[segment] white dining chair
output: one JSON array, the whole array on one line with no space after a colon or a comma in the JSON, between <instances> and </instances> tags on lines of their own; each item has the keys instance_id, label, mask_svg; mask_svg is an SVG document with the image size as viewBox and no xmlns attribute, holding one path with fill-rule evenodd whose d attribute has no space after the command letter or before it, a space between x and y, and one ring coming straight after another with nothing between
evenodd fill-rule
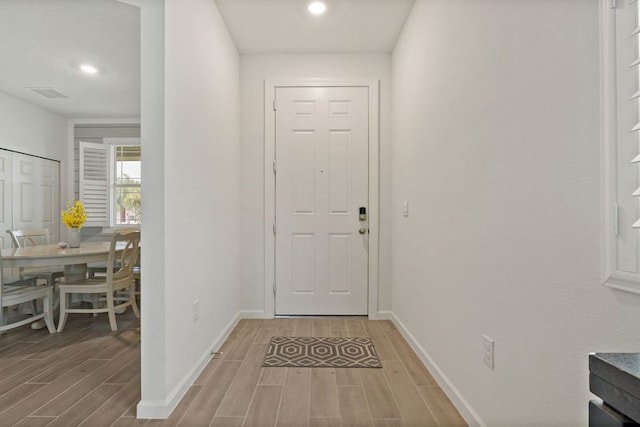
<instances>
[{"instance_id":1,"label":"white dining chair","mask_svg":"<svg viewBox=\"0 0 640 427\"><path fill-rule=\"evenodd\" d=\"M88 277L93 278L97 276L106 274L107 264L103 262L101 263L93 263L89 264L88 269ZM140 228L136 227L125 227L121 228L117 228L113 229L112 234L125 234L131 232L140 232ZM136 269L134 266L134 279L136 274ZM138 277L139 275L139 267L138 270ZM138 254L139 259L140 254Z\"/></svg>"},{"instance_id":2,"label":"white dining chair","mask_svg":"<svg viewBox=\"0 0 640 427\"><path fill-rule=\"evenodd\" d=\"M135 297L135 291L133 275L133 268L136 262L140 237L140 232L136 231L120 234L114 234L111 240L105 277L96 277L68 283L61 282L58 286L60 297L60 318L58 326L58 333L63 330L69 313L108 313L111 330L117 331L116 310L121 310L131 306L136 317L140 317ZM103 294L106 307L80 308L70 308L68 299L70 295L75 293L86 294ZM128 298L116 305L116 298L115 293L119 291L128 291Z\"/></svg>"},{"instance_id":3,"label":"white dining chair","mask_svg":"<svg viewBox=\"0 0 640 427\"><path fill-rule=\"evenodd\" d=\"M0 332L19 327L38 320L43 319L50 333L55 333L55 327L53 317L53 285L38 285L35 278L20 280L7 283L2 269L1 256L0 257ZM35 308L29 316L25 318L20 318L10 322L8 307L14 306L25 303L32 303L33 307L37 307L37 301L42 299L42 312L38 313Z\"/></svg>"},{"instance_id":4,"label":"white dining chair","mask_svg":"<svg viewBox=\"0 0 640 427\"><path fill-rule=\"evenodd\" d=\"M30 229L26 230L6 230L10 236L14 247L17 248L47 244L51 244L51 234L48 229ZM26 268L20 268L20 279L26 279L33 278L46 280L48 285L55 285L55 280L64 276L63 268L59 266L52 266L50 267Z\"/></svg>"}]
</instances>

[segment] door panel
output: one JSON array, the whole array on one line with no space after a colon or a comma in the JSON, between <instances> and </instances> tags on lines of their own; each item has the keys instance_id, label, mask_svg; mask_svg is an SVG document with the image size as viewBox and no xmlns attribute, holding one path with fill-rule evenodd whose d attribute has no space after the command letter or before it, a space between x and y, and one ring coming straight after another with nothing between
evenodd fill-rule
<instances>
[{"instance_id":1,"label":"door panel","mask_svg":"<svg viewBox=\"0 0 640 427\"><path fill-rule=\"evenodd\" d=\"M11 153L5 150L0 150L0 240L2 248L10 248L12 244L8 234L4 231L12 228L12 184L13 178Z\"/></svg>"},{"instance_id":2,"label":"door panel","mask_svg":"<svg viewBox=\"0 0 640 427\"><path fill-rule=\"evenodd\" d=\"M352 173L351 168L351 160L350 156L351 150L351 136L350 132L340 131L331 131L329 134L329 167L328 171L329 183L328 193L329 199L329 212L332 214L348 214L351 203L351 187L350 178Z\"/></svg>"},{"instance_id":3,"label":"door panel","mask_svg":"<svg viewBox=\"0 0 640 427\"><path fill-rule=\"evenodd\" d=\"M368 278L368 233L360 234L359 228L368 229L367 221L359 221L359 208L368 206L368 87L290 87L276 89L276 219L277 229L275 241L276 283L276 314L367 314Z\"/></svg>"},{"instance_id":4,"label":"door panel","mask_svg":"<svg viewBox=\"0 0 640 427\"><path fill-rule=\"evenodd\" d=\"M291 175L291 187L293 190L293 212L300 214L313 214L315 210L315 200L316 184L314 171L316 170L316 149L315 144L316 136L314 132L310 131L299 131L293 130L293 147L291 147L293 152L293 172Z\"/></svg>"},{"instance_id":5,"label":"door panel","mask_svg":"<svg viewBox=\"0 0 640 427\"><path fill-rule=\"evenodd\" d=\"M292 256L291 269L291 288L293 294L312 294L316 291L315 274L315 266L314 262L315 256L316 237L315 234L292 233L292 247L291 252Z\"/></svg>"},{"instance_id":6,"label":"door panel","mask_svg":"<svg viewBox=\"0 0 640 427\"><path fill-rule=\"evenodd\" d=\"M329 271L329 294L345 293L349 293L350 289L350 267L349 263L350 257L351 236L347 234L336 234L334 233L329 235L329 264L331 268Z\"/></svg>"},{"instance_id":7,"label":"door panel","mask_svg":"<svg viewBox=\"0 0 640 427\"><path fill-rule=\"evenodd\" d=\"M54 161L45 159L39 159L41 171L40 183L40 199L43 203L40 207L42 228L47 228L52 234L52 242L58 242L60 239L59 233L60 225L60 180L59 176L60 172L59 168L60 164Z\"/></svg>"},{"instance_id":8,"label":"door panel","mask_svg":"<svg viewBox=\"0 0 640 427\"><path fill-rule=\"evenodd\" d=\"M13 177L14 192L13 197L13 229L31 229L40 228L39 221L37 213L41 204L34 187L37 185L39 178L36 174L36 166L37 158L16 153L13 153L14 172Z\"/></svg>"}]
</instances>

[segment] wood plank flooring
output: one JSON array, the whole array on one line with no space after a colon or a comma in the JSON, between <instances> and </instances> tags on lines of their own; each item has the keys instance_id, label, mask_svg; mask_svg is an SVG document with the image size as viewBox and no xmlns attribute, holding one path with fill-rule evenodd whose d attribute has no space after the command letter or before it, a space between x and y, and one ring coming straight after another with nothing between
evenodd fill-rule
<instances>
[{"instance_id":1,"label":"wood plank flooring","mask_svg":"<svg viewBox=\"0 0 640 427\"><path fill-rule=\"evenodd\" d=\"M139 323L130 312L118 317L119 332L111 333L106 317L72 316L63 333L50 335L44 331L21 328L0 336L0 426L186 426L258 426L325 427L368 426L425 426L452 427L467 426L462 418L391 322L373 321L358 317L304 318L259 320L241 320L221 349L222 354L212 359L168 420L139 420L135 418L135 407L140 397L140 344ZM383 369L327 368L261 368L262 362L270 337L275 335L294 336L367 336L372 339L383 365Z\"/></svg>"}]
</instances>

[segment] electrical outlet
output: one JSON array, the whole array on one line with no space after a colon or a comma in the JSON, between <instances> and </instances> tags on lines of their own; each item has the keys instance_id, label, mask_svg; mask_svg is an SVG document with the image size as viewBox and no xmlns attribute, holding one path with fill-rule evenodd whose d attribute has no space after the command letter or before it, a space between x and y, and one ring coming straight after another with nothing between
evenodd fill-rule
<instances>
[{"instance_id":1,"label":"electrical outlet","mask_svg":"<svg viewBox=\"0 0 640 427\"><path fill-rule=\"evenodd\" d=\"M200 314L200 301L198 300L194 300L193 305L193 322L195 322L199 320Z\"/></svg>"},{"instance_id":2,"label":"electrical outlet","mask_svg":"<svg viewBox=\"0 0 640 427\"><path fill-rule=\"evenodd\" d=\"M483 352L483 361L489 368L494 369L494 348L495 342L489 337L485 335L482 336L483 340L482 350Z\"/></svg>"}]
</instances>

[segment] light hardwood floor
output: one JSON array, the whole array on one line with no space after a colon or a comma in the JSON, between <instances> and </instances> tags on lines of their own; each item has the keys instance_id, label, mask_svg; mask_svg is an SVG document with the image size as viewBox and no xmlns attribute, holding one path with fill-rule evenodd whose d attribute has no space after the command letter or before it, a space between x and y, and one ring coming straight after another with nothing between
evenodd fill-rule
<instances>
[{"instance_id":1,"label":"light hardwood floor","mask_svg":"<svg viewBox=\"0 0 640 427\"><path fill-rule=\"evenodd\" d=\"M25 327L0 336L0 426L171 426L290 426L294 427L349 426L422 426L457 427L467 425L390 321L369 321L364 318L310 318L259 320L241 320L221 349L223 354L213 358L168 420L136 420L135 407L140 395L139 323L130 313L118 317L119 332L110 333L107 318L74 315L63 333L51 335ZM270 337L275 335L296 336L370 336L383 364L383 369L281 368L261 368L262 362Z\"/></svg>"}]
</instances>

